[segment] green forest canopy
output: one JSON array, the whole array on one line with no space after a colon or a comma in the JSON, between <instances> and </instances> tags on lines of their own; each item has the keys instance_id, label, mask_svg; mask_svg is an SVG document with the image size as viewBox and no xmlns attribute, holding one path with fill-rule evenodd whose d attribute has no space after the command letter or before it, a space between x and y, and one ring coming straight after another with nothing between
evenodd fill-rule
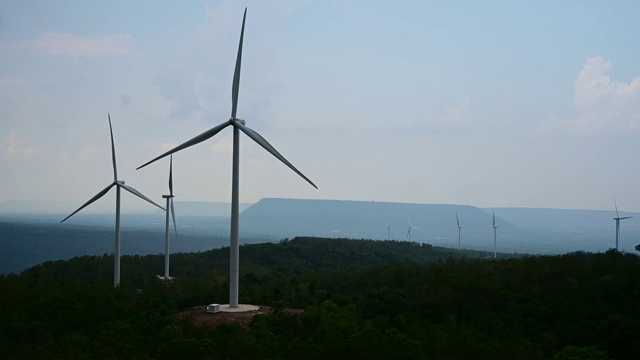
<instances>
[{"instance_id":1,"label":"green forest canopy","mask_svg":"<svg viewBox=\"0 0 640 360\"><path fill-rule=\"evenodd\" d=\"M407 242L310 238L297 238L276 243L241 246L240 302L273 306L273 314L255 316L248 331L236 325L200 326L175 316L180 310L213 302L224 303L228 296L228 248L197 253L172 255L172 273L178 278L169 284L156 279L164 263L161 255L123 257L121 288L111 288L113 256L84 256L65 261L46 262L17 275L0 276L0 358L18 358L354 358L631 358L640 352L640 322L637 305L640 300L640 257L614 251L596 254L580 252L558 256L527 256L489 260L486 253L460 251ZM292 314L280 310L287 307L305 309L302 314Z\"/></svg>"}]
</instances>

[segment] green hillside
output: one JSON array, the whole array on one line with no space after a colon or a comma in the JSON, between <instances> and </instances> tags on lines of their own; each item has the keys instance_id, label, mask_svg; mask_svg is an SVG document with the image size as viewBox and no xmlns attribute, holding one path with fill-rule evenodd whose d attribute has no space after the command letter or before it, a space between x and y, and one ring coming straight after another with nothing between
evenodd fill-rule
<instances>
[{"instance_id":1,"label":"green hillside","mask_svg":"<svg viewBox=\"0 0 640 360\"><path fill-rule=\"evenodd\" d=\"M459 251L407 242L309 238L296 238L275 243L241 246L240 302L273 306L274 314L255 316L248 331L236 325L200 326L174 316L179 310L228 299L228 248L172 256L172 273L178 278L170 283L162 283L154 276L162 271L162 256L123 256L121 288L111 288L113 265L112 256L86 256L41 264L16 275L0 276L0 358L285 358L306 359L345 358L545 358L632 358L640 352L640 257L613 251L598 254L581 252L557 256L500 257L497 261L486 259L487 253ZM304 313L282 312L284 308L304 308Z\"/></svg>"}]
</instances>

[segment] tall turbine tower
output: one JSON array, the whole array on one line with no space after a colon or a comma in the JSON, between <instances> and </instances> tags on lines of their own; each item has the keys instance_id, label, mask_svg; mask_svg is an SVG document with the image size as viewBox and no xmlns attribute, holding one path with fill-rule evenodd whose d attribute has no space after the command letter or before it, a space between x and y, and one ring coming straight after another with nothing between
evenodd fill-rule
<instances>
[{"instance_id":1,"label":"tall turbine tower","mask_svg":"<svg viewBox=\"0 0 640 360\"><path fill-rule=\"evenodd\" d=\"M387 239L389 242L390 238L390 224L388 227L388 235Z\"/></svg>"},{"instance_id":2,"label":"tall turbine tower","mask_svg":"<svg viewBox=\"0 0 640 360\"><path fill-rule=\"evenodd\" d=\"M259 134L245 125L245 121L236 117L238 99L243 39L246 15L246 8L245 8L232 86L232 103L231 118L224 122L183 143L139 167L139 169L166 156L204 141L212 137L228 126L233 127L233 150L232 173L231 217L230 238L230 291L229 308L238 308L239 264L239 152L240 130L313 186L317 188L315 184L299 171Z\"/></svg>"},{"instance_id":3,"label":"tall turbine tower","mask_svg":"<svg viewBox=\"0 0 640 360\"><path fill-rule=\"evenodd\" d=\"M617 215L614 219L616 222L616 249L618 252L619 248L619 241L620 225L620 221L625 219L632 218L631 216L624 217L620 217L617 207L617 203L614 197L614 203L616 210L616 215Z\"/></svg>"},{"instance_id":4,"label":"tall turbine tower","mask_svg":"<svg viewBox=\"0 0 640 360\"><path fill-rule=\"evenodd\" d=\"M113 182L93 197L83 205L60 222L63 222L81 210L106 194L112 187L116 186L116 208L115 231L114 269L114 287L118 286L120 282L120 258L121 254L120 233L120 198L121 188L146 201L154 205L163 210L166 210L130 186L125 185L125 181L117 179L117 173L115 149L112 128L109 113L108 115L111 138L112 158L114 178Z\"/></svg>"},{"instance_id":5,"label":"tall turbine tower","mask_svg":"<svg viewBox=\"0 0 640 360\"><path fill-rule=\"evenodd\" d=\"M461 250L461 231L462 227L460 225L457 212L456 211L456 216L457 226L459 234L458 238L459 242L459 245L458 249Z\"/></svg>"},{"instance_id":6,"label":"tall turbine tower","mask_svg":"<svg viewBox=\"0 0 640 360\"><path fill-rule=\"evenodd\" d=\"M407 240L408 238L408 241L411 241L411 230L414 229L420 229L417 227L412 226L408 219L408 231L406 237Z\"/></svg>"},{"instance_id":7,"label":"tall turbine tower","mask_svg":"<svg viewBox=\"0 0 640 360\"><path fill-rule=\"evenodd\" d=\"M497 256L496 249L496 229L498 228L495 223L495 212L493 212L493 223L494 241L494 253L493 258L496 259L496 254Z\"/></svg>"},{"instance_id":8,"label":"tall turbine tower","mask_svg":"<svg viewBox=\"0 0 640 360\"><path fill-rule=\"evenodd\" d=\"M165 256L164 279L170 279L169 268L170 253L169 248L169 240L170 236L169 225L169 212L173 220L174 228L177 241L177 228L175 218L175 214L173 202L174 195L173 194L172 171L172 156L170 156L169 188L169 195L163 195L162 197L166 199L166 215L165 238Z\"/></svg>"}]
</instances>

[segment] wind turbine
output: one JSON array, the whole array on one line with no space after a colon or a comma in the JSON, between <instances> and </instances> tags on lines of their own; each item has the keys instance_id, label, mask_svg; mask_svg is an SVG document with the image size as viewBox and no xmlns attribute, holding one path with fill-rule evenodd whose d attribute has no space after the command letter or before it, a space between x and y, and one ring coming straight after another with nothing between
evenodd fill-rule
<instances>
[{"instance_id":1,"label":"wind turbine","mask_svg":"<svg viewBox=\"0 0 640 360\"><path fill-rule=\"evenodd\" d=\"M244 29L247 9L245 7L232 86L232 103L231 118L219 125L214 127L170 150L150 161L142 165L138 169L169 155L209 139L228 126L233 126L233 150L232 173L231 217L230 238L230 293L229 308L238 308L239 259L239 152L240 130L244 133L317 189L315 184L299 171L259 134L245 125L245 121L236 117L238 99Z\"/></svg>"},{"instance_id":2,"label":"wind turbine","mask_svg":"<svg viewBox=\"0 0 640 360\"><path fill-rule=\"evenodd\" d=\"M620 221L625 219L632 218L632 216L622 217L620 217L617 207L617 204L614 197L614 203L616 210L616 215L617 215L614 219L616 222L616 250L620 249L619 248L619 239L620 225Z\"/></svg>"},{"instance_id":3,"label":"wind turbine","mask_svg":"<svg viewBox=\"0 0 640 360\"><path fill-rule=\"evenodd\" d=\"M461 231L462 227L460 225L457 212L456 211L456 216L457 226L459 234L458 238L459 242L459 245L458 249L461 250Z\"/></svg>"},{"instance_id":4,"label":"wind turbine","mask_svg":"<svg viewBox=\"0 0 640 360\"><path fill-rule=\"evenodd\" d=\"M408 238L408 241L411 241L411 230L412 228L419 229L418 227L413 227L410 223L408 219L408 231L406 237L407 240Z\"/></svg>"},{"instance_id":5,"label":"wind turbine","mask_svg":"<svg viewBox=\"0 0 640 360\"><path fill-rule=\"evenodd\" d=\"M120 198L121 188L146 201L154 205L163 210L166 210L130 186L125 185L125 181L117 179L117 173L115 149L112 128L109 113L108 115L111 138L112 158L114 177L113 182L93 197L83 205L60 222L61 223L65 221L72 216L87 206L104 196L112 187L116 186L116 210L115 233L114 269L114 287L118 286L120 282L120 258L121 254L120 233Z\"/></svg>"},{"instance_id":6,"label":"wind turbine","mask_svg":"<svg viewBox=\"0 0 640 360\"><path fill-rule=\"evenodd\" d=\"M390 225L386 228L388 228L388 235L387 239L389 242L390 238Z\"/></svg>"},{"instance_id":7,"label":"wind turbine","mask_svg":"<svg viewBox=\"0 0 640 360\"><path fill-rule=\"evenodd\" d=\"M494 253L493 258L496 259L496 229L498 228L495 224L495 212L493 212L493 223L494 241Z\"/></svg>"},{"instance_id":8,"label":"wind turbine","mask_svg":"<svg viewBox=\"0 0 640 360\"><path fill-rule=\"evenodd\" d=\"M175 214L173 202L173 196L172 167L172 156L170 156L169 188L169 195L163 195L162 197L166 199L166 215L165 238L165 264L164 279L170 279L169 270L169 237L170 239L169 230L169 214L170 212L173 220L174 228L177 241L177 228L175 218Z\"/></svg>"}]
</instances>

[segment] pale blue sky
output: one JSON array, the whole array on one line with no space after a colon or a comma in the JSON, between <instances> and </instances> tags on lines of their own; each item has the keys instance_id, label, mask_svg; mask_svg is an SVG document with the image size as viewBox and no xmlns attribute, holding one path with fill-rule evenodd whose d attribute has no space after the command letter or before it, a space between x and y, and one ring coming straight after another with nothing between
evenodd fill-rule
<instances>
[{"instance_id":1,"label":"pale blue sky","mask_svg":"<svg viewBox=\"0 0 640 360\"><path fill-rule=\"evenodd\" d=\"M107 111L112 117L120 178L157 201L167 190L168 159L138 171L134 169L164 151L228 119L231 107L230 92L243 9L248 6L238 114L320 187L317 191L246 137L242 137L241 202L254 202L264 197L280 197L467 204L485 207L495 206L612 209L614 195L621 209L640 212L640 49L639 3L633 1L190 1L0 1L0 167L0 200L68 201L78 206L111 182ZM177 154L174 158L175 191L179 200L230 201L231 130L225 130L213 139ZM145 202L126 198L124 207L145 208ZM103 203L109 205L115 196L107 196Z\"/></svg>"}]
</instances>

